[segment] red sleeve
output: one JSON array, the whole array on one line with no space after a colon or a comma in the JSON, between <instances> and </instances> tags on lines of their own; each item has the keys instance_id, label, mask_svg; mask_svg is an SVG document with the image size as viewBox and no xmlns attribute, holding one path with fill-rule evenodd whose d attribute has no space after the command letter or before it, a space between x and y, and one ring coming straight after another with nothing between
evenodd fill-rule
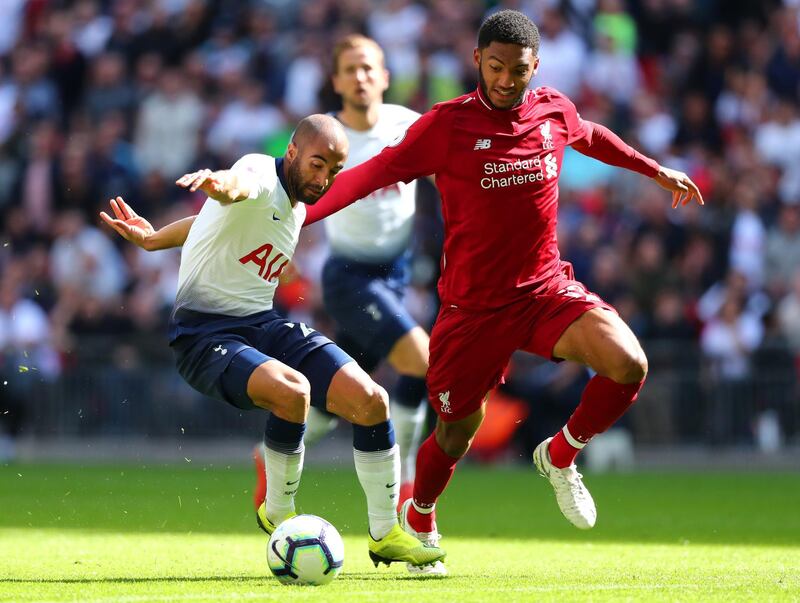
<instances>
[{"instance_id":1,"label":"red sleeve","mask_svg":"<svg viewBox=\"0 0 800 603\"><path fill-rule=\"evenodd\" d=\"M353 168L344 171L337 176L332 186L316 204L308 205L304 226L309 225L334 213L377 190L399 181L408 182L437 172L444 166L449 140L447 133L452 114L435 107L414 122L400 139L385 148L375 157Z\"/></svg>"},{"instance_id":2,"label":"red sleeve","mask_svg":"<svg viewBox=\"0 0 800 603\"><path fill-rule=\"evenodd\" d=\"M586 130L583 136L571 143L573 148L583 154L608 164L628 169L652 178L658 174L660 166L656 161L638 152L627 144L608 128L597 123L581 120Z\"/></svg>"},{"instance_id":3,"label":"red sleeve","mask_svg":"<svg viewBox=\"0 0 800 603\"><path fill-rule=\"evenodd\" d=\"M549 95L551 100L562 114L567 130L567 144L583 154L612 165L632 170L652 178L656 176L660 168L659 164L654 160L639 153L623 141L614 133L602 125L582 119L575 106L569 98L557 90L547 87L541 87L541 93Z\"/></svg>"}]
</instances>

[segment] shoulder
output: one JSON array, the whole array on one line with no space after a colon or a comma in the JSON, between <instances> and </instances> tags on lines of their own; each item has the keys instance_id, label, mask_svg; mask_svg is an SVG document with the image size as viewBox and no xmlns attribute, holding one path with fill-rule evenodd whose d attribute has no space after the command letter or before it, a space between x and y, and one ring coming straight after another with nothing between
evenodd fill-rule
<instances>
[{"instance_id":1,"label":"shoulder","mask_svg":"<svg viewBox=\"0 0 800 603\"><path fill-rule=\"evenodd\" d=\"M397 123L403 123L409 125L418 119L421 114L406 107L394 104L384 103L382 109L381 118Z\"/></svg>"},{"instance_id":2,"label":"shoulder","mask_svg":"<svg viewBox=\"0 0 800 603\"><path fill-rule=\"evenodd\" d=\"M473 109L473 103L477 103L477 98L475 92L471 92L461 96L435 104L430 111L438 111L441 113L450 113Z\"/></svg>"},{"instance_id":3,"label":"shoulder","mask_svg":"<svg viewBox=\"0 0 800 603\"><path fill-rule=\"evenodd\" d=\"M258 172L271 169L274 171L275 158L269 155L263 154L252 153L243 156L236 161L231 169Z\"/></svg>"},{"instance_id":4,"label":"shoulder","mask_svg":"<svg viewBox=\"0 0 800 603\"><path fill-rule=\"evenodd\" d=\"M251 174L255 178L259 185L263 190L269 191L273 189L278 181L278 177L275 158L269 155L252 153L243 156L232 166L232 170L244 175Z\"/></svg>"},{"instance_id":5,"label":"shoulder","mask_svg":"<svg viewBox=\"0 0 800 603\"><path fill-rule=\"evenodd\" d=\"M456 98L438 103L432 106L432 108L421 116L420 121L424 120L433 123L441 124L441 122L450 122L457 115L474 110L476 103L475 95L473 94L466 94Z\"/></svg>"},{"instance_id":6,"label":"shoulder","mask_svg":"<svg viewBox=\"0 0 800 603\"><path fill-rule=\"evenodd\" d=\"M542 86L534 89L533 91L536 96L536 103L551 103L557 106L564 107L574 107L574 105L568 96L554 88L547 86Z\"/></svg>"}]
</instances>

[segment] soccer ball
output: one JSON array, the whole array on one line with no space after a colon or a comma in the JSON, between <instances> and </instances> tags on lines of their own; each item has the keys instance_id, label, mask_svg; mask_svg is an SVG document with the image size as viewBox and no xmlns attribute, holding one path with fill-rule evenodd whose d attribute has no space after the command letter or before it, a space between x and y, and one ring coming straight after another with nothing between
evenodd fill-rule
<instances>
[{"instance_id":1,"label":"soccer ball","mask_svg":"<svg viewBox=\"0 0 800 603\"><path fill-rule=\"evenodd\" d=\"M325 520L315 515L303 514L286 520L279 525L270 538L267 549L267 559L270 570L281 583L288 584L311 585L323 585L329 583L340 573L344 559L344 544L336 528Z\"/></svg>"}]
</instances>

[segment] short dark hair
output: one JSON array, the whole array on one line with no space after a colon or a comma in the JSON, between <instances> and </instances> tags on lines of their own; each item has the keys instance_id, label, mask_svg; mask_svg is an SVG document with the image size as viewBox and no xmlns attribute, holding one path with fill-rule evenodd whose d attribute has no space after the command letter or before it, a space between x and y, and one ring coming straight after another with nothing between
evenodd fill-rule
<instances>
[{"instance_id":1,"label":"short dark hair","mask_svg":"<svg viewBox=\"0 0 800 603\"><path fill-rule=\"evenodd\" d=\"M487 47L493 42L508 44L515 44L532 49L534 55L538 55L538 51L540 39L538 28L525 14L514 10L501 10L486 18L483 22L478 33L478 48L483 49Z\"/></svg>"}]
</instances>

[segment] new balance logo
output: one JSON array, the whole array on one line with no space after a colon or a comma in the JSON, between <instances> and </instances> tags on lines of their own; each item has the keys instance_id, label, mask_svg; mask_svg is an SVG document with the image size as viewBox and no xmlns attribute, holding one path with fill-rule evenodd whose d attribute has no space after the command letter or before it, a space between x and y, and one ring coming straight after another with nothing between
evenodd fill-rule
<instances>
[{"instance_id":1,"label":"new balance logo","mask_svg":"<svg viewBox=\"0 0 800 603\"><path fill-rule=\"evenodd\" d=\"M441 412L447 414L452 414L452 410L450 406L449 398L450 394L450 390L439 394L439 400L441 404Z\"/></svg>"},{"instance_id":2,"label":"new balance logo","mask_svg":"<svg viewBox=\"0 0 800 603\"><path fill-rule=\"evenodd\" d=\"M228 350L222 347L221 343L220 345L213 349L214 352L218 352L223 356L227 354Z\"/></svg>"},{"instance_id":3,"label":"new balance logo","mask_svg":"<svg viewBox=\"0 0 800 603\"><path fill-rule=\"evenodd\" d=\"M483 150L491 148L491 139L477 139L473 150Z\"/></svg>"},{"instance_id":4,"label":"new balance logo","mask_svg":"<svg viewBox=\"0 0 800 603\"><path fill-rule=\"evenodd\" d=\"M551 122L547 119L543 124L539 126L540 131L542 136L542 145L543 149L554 149L554 145L551 132Z\"/></svg>"}]
</instances>

